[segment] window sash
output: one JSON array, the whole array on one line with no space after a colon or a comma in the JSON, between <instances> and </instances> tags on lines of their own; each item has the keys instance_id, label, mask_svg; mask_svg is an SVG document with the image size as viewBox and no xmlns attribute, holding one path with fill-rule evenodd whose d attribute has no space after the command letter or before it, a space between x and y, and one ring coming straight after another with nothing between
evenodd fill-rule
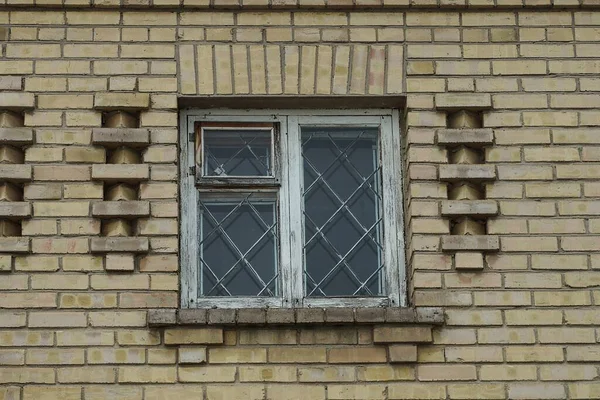
<instances>
[{"instance_id":1,"label":"window sash","mask_svg":"<svg viewBox=\"0 0 600 400\"><path fill-rule=\"evenodd\" d=\"M337 110L333 111L279 110L254 110L246 112L238 110L216 110L211 112L185 111L181 113L182 134L180 163L182 224L180 237L182 286L181 306L187 308L216 306L225 308L270 307L312 307L406 306L405 272L402 209L402 190L400 148L399 115L398 110ZM261 298L245 297L198 297L198 289L198 210L197 205L200 192L220 192L227 189L198 184L198 172L191 169L195 165L194 124L199 122L262 123L279 123L279 140L272 151L275 157L278 149L283 162L279 163L278 187L256 187L257 191L279 191L279 275L281 296ZM383 250L385 284L384 295L379 297L305 297L303 276L304 270L304 230L302 188L303 178L301 147L301 126L345 126L350 125L380 127L380 144L382 176ZM255 192L249 186L237 191Z\"/></svg>"}]
</instances>

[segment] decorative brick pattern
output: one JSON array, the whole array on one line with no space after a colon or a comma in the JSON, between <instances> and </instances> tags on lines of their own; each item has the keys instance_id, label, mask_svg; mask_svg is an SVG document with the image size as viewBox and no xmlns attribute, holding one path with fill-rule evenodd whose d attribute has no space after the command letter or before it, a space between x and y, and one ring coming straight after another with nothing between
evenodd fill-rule
<instances>
[{"instance_id":1,"label":"decorative brick pattern","mask_svg":"<svg viewBox=\"0 0 600 400\"><path fill-rule=\"evenodd\" d=\"M591 1L370 1L133 1L17 1L0 3L0 147L0 191L3 233L19 225L21 236L0 237L0 398L13 399L272 399L600 399L599 370L600 179L598 5ZM393 95L402 113L404 212L409 309L323 309L298 313L287 310L179 310L178 209L178 108L200 94L205 104L279 95L289 104L302 96L303 108L311 101L351 104L357 96L374 105L378 95ZM111 220L129 237L107 237L103 232ZM485 234L455 234L475 229L470 221L485 222ZM437 314L418 315L423 306L438 309ZM406 328L427 330L410 336Z\"/></svg>"}]
</instances>

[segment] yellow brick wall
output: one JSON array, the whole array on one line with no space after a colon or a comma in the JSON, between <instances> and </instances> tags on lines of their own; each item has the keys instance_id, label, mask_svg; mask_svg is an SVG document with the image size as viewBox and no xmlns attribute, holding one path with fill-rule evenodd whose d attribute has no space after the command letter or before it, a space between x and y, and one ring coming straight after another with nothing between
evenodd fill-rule
<instances>
[{"instance_id":1,"label":"yellow brick wall","mask_svg":"<svg viewBox=\"0 0 600 400\"><path fill-rule=\"evenodd\" d=\"M600 399L600 61L600 13L592 9L558 9L579 5L571 1L554 2L557 9L546 9L548 2L516 2L468 2L481 10L456 9L467 2L442 1L440 9L399 9L409 2L328 2L336 10L296 11L294 2L273 1L274 11L265 11L261 2L243 2L260 10L232 11L240 2L214 1L217 10L130 9L147 3L126 0L124 9L112 9L120 2L98 1L94 11L73 8L90 2L65 1L67 9L19 9L28 2L7 0L0 13L0 110L35 101L34 108L25 113L25 127L34 128L33 143L25 148L24 166L31 166L32 181L24 183L23 201L32 204L32 216L21 223L30 251L14 253L2 248L0 287L0 400L191 399ZM433 342L418 346L417 363L388 364L385 348L374 344L371 327L225 328L221 343L170 347L162 330L147 328L147 309L178 307L177 94L407 94L403 124L407 253L411 305L445 307L446 323L433 329ZM104 198L102 180L92 180L92 166L106 163L106 148L92 144L92 129L102 125L102 113L94 107L103 92L149 93L149 109L140 112L140 127L150 130L150 144L142 150L142 162L150 166L149 179L140 184L139 199L150 203L150 215L137 220L136 235L148 239L149 249L133 273L106 273L102 256L91 251L91 238L100 236L101 222L91 214L91 204ZM436 143L436 130L446 126L448 93L484 95L460 97L473 109L483 97L492 103L483 113L483 126L493 130L494 144L486 150L486 164L494 166L498 179L486 185L486 198L498 202L499 215L488 220L488 233L499 237L500 252L486 255L483 271L458 272L453 254L442 251L441 237L450 233L449 219L441 216L441 205L448 195L447 185L439 180L439 169L448 163L447 151ZM351 72L335 81L335 71L320 69L319 56L334 60L339 48L349 52L384 51L386 63L369 64L381 74L353 85ZM284 54L296 61L269 68L269 57ZM263 57L263 69L252 71L252 57ZM185 1L183 6L208 7L209 1ZM323 7L323 1L301 1L300 6ZM173 7L180 2L154 1L153 6ZM388 10L368 11L357 6L392 7ZM236 61L247 69L236 75ZM419 0L419 7L438 4Z\"/></svg>"}]
</instances>

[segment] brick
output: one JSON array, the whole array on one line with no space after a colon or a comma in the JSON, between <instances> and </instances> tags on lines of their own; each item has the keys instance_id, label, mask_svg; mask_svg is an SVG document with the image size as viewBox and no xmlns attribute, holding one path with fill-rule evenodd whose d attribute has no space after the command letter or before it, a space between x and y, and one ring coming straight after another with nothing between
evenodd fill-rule
<instances>
[{"instance_id":1,"label":"brick","mask_svg":"<svg viewBox=\"0 0 600 400\"><path fill-rule=\"evenodd\" d=\"M492 380L497 381L514 381L518 380L520 381L533 380L537 379L537 372L535 366L525 365L483 365L480 369L480 379L484 381L488 381Z\"/></svg>"},{"instance_id":2,"label":"brick","mask_svg":"<svg viewBox=\"0 0 600 400\"><path fill-rule=\"evenodd\" d=\"M53 327L57 328L68 327L87 327L87 319L85 314L81 312L31 312L29 315L29 321L28 326L35 328L48 328Z\"/></svg>"},{"instance_id":3,"label":"brick","mask_svg":"<svg viewBox=\"0 0 600 400\"><path fill-rule=\"evenodd\" d=\"M465 180L470 181L483 181L496 179L496 174L494 166L488 165L440 165L439 170L439 179L445 181L461 181Z\"/></svg>"},{"instance_id":4,"label":"brick","mask_svg":"<svg viewBox=\"0 0 600 400\"><path fill-rule=\"evenodd\" d=\"M502 348L498 346L457 346L455 347L449 346L445 348L445 354L447 362L503 362Z\"/></svg>"},{"instance_id":5,"label":"brick","mask_svg":"<svg viewBox=\"0 0 600 400\"><path fill-rule=\"evenodd\" d=\"M92 238L91 243L91 251L99 253L114 252L122 252L143 253L148 251L149 247L149 243L148 238L142 237L135 238L117 237L112 238Z\"/></svg>"},{"instance_id":6,"label":"brick","mask_svg":"<svg viewBox=\"0 0 600 400\"><path fill-rule=\"evenodd\" d=\"M442 247L443 251L497 251L499 248L499 240L497 236L488 235L474 236L459 236L454 235L450 236L442 236Z\"/></svg>"},{"instance_id":7,"label":"brick","mask_svg":"<svg viewBox=\"0 0 600 400\"><path fill-rule=\"evenodd\" d=\"M134 182L148 180L149 178L149 165L92 165L92 180L101 180L107 182Z\"/></svg>"},{"instance_id":8,"label":"brick","mask_svg":"<svg viewBox=\"0 0 600 400\"><path fill-rule=\"evenodd\" d=\"M538 328L538 334L540 343L594 343L595 341L594 333L593 329L587 328L580 328L563 327L559 328Z\"/></svg>"},{"instance_id":9,"label":"brick","mask_svg":"<svg viewBox=\"0 0 600 400\"><path fill-rule=\"evenodd\" d=\"M26 182L32 180L32 169L30 165L10 165L2 164L0 167L0 179L5 181L16 182Z\"/></svg>"},{"instance_id":10,"label":"brick","mask_svg":"<svg viewBox=\"0 0 600 400\"><path fill-rule=\"evenodd\" d=\"M150 144L150 139L149 130L142 128L95 128L92 132L92 143L108 147L128 146L133 147L144 147Z\"/></svg>"},{"instance_id":11,"label":"brick","mask_svg":"<svg viewBox=\"0 0 600 400\"><path fill-rule=\"evenodd\" d=\"M476 371L474 365L419 365L417 368L417 376L419 380L424 381L451 380L476 380Z\"/></svg>"},{"instance_id":12,"label":"brick","mask_svg":"<svg viewBox=\"0 0 600 400\"><path fill-rule=\"evenodd\" d=\"M230 363L240 364L257 363L266 363L267 357L267 350L263 348L209 348L209 359L211 364Z\"/></svg>"},{"instance_id":13,"label":"brick","mask_svg":"<svg viewBox=\"0 0 600 400\"><path fill-rule=\"evenodd\" d=\"M520 306L531 305L531 294L528 292L505 291L499 292L477 292L474 294L475 304L482 306Z\"/></svg>"},{"instance_id":14,"label":"brick","mask_svg":"<svg viewBox=\"0 0 600 400\"><path fill-rule=\"evenodd\" d=\"M413 345L392 345L388 347L388 355L390 363L409 363L417 361L417 346Z\"/></svg>"},{"instance_id":15,"label":"brick","mask_svg":"<svg viewBox=\"0 0 600 400\"><path fill-rule=\"evenodd\" d=\"M431 328L427 327L392 327L380 326L374 328L374 343L427 343L432 341Z\"/></svg>"},{"instance_id":16,"label":"brick","mask_svg":"<svg viewBox=\"0 0 600 400\"><path fill-rule=\"evenodd\" d=\"M484 268L484 263L483 254L478 252L457 252L455 255L455 270L480 270Z\"/></svg>"},{"instance_id":17,"label":"brick","mask_svg":"<svg viewBox=\"0 0 600 400\"><path fill-rule=\"evenodd\" d=\"M59 368L57 371L58 382L63 383L111 383L115 381L115 369L110 367L87 366L83 367L79 367Z\"/></svg>"},{"instance_id":18,"label":"brick","mask_svg":"<svg viewBox=\"0 0 600 400\"><path fill-rule=\"evenodd\" d=\"M326 347L299 347L289 346L287 347L273 347L268 349L268 356L269 362L278 363L322 363L326 362Z\"/></svg>"},{"instance_id":19,"label":"brick","mask_svg":"<svg viewBox=\"0 0 600 400\"><path fill-rule=\"evenodd\" d=\"M516 384L508 384L508 394L511 399L566 399L565 387L561 384L553 383L520 383Z\"/></svg>"},{"instance_id":20,"label":"brick","mask_svg":"<svg viewBox=\"0 0 600 400\"><path fill-rule=\"evenodd\" d=\"M236 369L235 367L219 366L205 366L201 367L178 367L179 379L182 382L233 382L235 379Z\"/></svg>"},{"instance_id":21,"label":"brick","mask_svg":"<svg viewBox=\"0 0 600 400\"><path fill-rule=\"evenodd\" d=\"M496 215L498 212L498 207L497 202L489 200L483 201L443 201L441 214L444 216L463 216L467 215L470 216L487 217Z\"/></svg>"},{"instance_id":22,"label":"brick","mask_svg":"<svg viewBox=\"0 0 600 400\"><path fill-rule=\"evenodd\" d=\"M117 386L114 385L110 386L93 385L91 386L85 386L84 391L86 400L102 400L108 398L119 400L142 400L142 388L140 387L119 385Z\"/></svg>"},{"instance_id":23,"label":"brick","mask_svg":"<svg viewBox=\"0 0 600 400\"><path fill-rule=\"evenodd\" d=\"M173 383L177 381L177 369L173 366L128 366L126 367L120 367L118 371L118 381L125 383Z\"/></svg>"},{"instance_id":24,"label":"brick","mask_svg":"<svg viewBox=\"0 0 600 400\"><path fill-rule=\"evenodd\" d=\"M205 347L180 347L178 350L178 360L179 364L203 364L207 362L207 352Z\"/></svg>"},{"instance_id":25,"label":"brick","mask_svg":"<svg viewBox=\"0 0 600 400\"><path fill-rule=\"evenodd\" d=\"M445 93L441 94L436 94L435 97L436 108L439 109L445 110L474 109L480 109L491 108L491 96L488 94L454 94Z\"/></svg>"},{"instance_id":26,"label":"brick","mask_svg":"<svg viewBox=\"0 0 600 400\"><path fill-rule=\"evenodd\" d=\"M547 292L543 291L536 291L534 294L534 302L536 306L579 306L591 304L590 293L585 291L566 291L562 292L550 291Z\"/></svg>"},{"instance_id":27,"label":"brick","mask_svg":"<svg viewBox=\"0 0 600 400\"><path fill-rule=\"evenodd\" d=\"M44 384L55 383L54 369L50 368L34 368L12 367L5 367L0 370L0 382L5 384L8 383L42 383Z\"/></svg>"},{"instance_id":28,"label":"brick","mask_svg":"<svg viewBox=\"0 0 600 400\"><path fill-rule=\"evenodd\" d=\"M0 143L4 143L19 146L31 144L33 141L33 129L29 128L15 127L2 127L0 130Z\"/></svg>"},{"instance_id":29,"label":"brick","mask_svg":"<svg viewBox=\"0 0 600 400\"><path fill-rule=\"evenodd\" d=\"M5 91L0 94L0 109L7 110L12 110L19 111L27 109L32 109L35 105L35 99L33 93L15 92L9 92Z\"/></svg>"},{"instance_id":30,"label":"brick","mask_svg":"<svg viewBox=\"0 0 600 400\"><path fill-rule=\"evenodd\" d=\"M534 324L545 325L561 325L563 319L561 310L540 310L532 309L528 310L523 309L519 310L504 310L507 325L530 325Z\"/></svg>"},{"instance_id":31,"label":"brick","mask_svg":"<svg viewBox=\"0 0 600 400\"><path fill-rule=\"evenodd\" d=\"M483 146L492 144L493 140L493 133L492 129L444 129L436 131L437 138L437 142L439 145L450 146L464 145L477 146Z\"/></svg>"},{"instance_id":32,"label":"brick","mask_svg":"<svg viewBox=\"0 0 600 400\"><path fill-rule=\"evenodd\" d=\"M564 359L563 348L559 346L510 346L506 348L506 357L508 362L562 362Z\"/></svg>"},{"instance_id":33,"label":"brick","mask_svg":"<svg viewBox=\"0 0 600 400\"><path fill-rule=\"evenodd\" d=\"M572 345L567 347L566 353L568 361L581 362L597 361L600 360L600 347L596 345L580 346Z\"/></svg>"},{"instance_id":34,"label":"brick","mask_svg":"<svg viewBox=\"0 0 600 400\"><path fill-rule=\"evenodd\" d=\"M146 201L105 201L105 202L92 203L92 215L96 217L133 217L148 216L150 213L150 204Z\"/></svg>"},{"instance_id":35,"label":"brick","mask_svg":"<svg viewBox=\"0 0 600 400\"><path fill-rule=\"evenodd\" d=\"M141 93L116 93L96 93L94 99L94 108L101 110L137 110L149 108L150 102L149 94Z\"/></svg>"},{"instance_id":36,"label":"brick","mask_svg":"<svg viewBox=\"0 0 600 400\"><path fill-rule=\"evenodd\" d=\"M166 345L181 344L223 344L223 330L215 328L200 328L198 329L166 329L164 334Z\"/></svg>"},{"instance_id":37,"label":"brick","mask_svg":"<svg viewBox=\"0 0 600 400\"><path fill-rule=\"evenodd\" d=\"M386 349L383 347L354 347L352 348L333 348L329 350L328 361L333 364L344 363L378 363L385 362L387 359Z\"/></svg>"},{"instance_id":38,"label":"brick","mask_svg":"<svg viewBox=\"0 0 600 400\"><path fill-rule=\"evenodd\" d=\"M296 330L288 329L266 329L256 329L248 330L242 329L239 333L239 342L243 345L250 344L248 345L269 344L297 344L297 334Z\"/></svg>"}]
</instances>

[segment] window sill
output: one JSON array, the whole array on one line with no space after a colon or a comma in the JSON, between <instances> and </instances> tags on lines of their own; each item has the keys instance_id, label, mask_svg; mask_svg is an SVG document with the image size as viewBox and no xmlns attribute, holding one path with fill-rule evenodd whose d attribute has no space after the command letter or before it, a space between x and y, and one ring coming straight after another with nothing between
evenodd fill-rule
<instances>
[{"instance_id":1,"label":"window sill","mask_svg":"<svg viewBox=\"0 0 600 400\"><path fill-rule=\"evenodd\" d=\"M384 324L407 325L442 325L445 321L443 308L431 307L401 308L397 307L379 307L375 308L276 308L200 309L164 309L148 310L148 327L203 326L267 326L296 325L364 325Z\"/></svg>"}]
</instances>

